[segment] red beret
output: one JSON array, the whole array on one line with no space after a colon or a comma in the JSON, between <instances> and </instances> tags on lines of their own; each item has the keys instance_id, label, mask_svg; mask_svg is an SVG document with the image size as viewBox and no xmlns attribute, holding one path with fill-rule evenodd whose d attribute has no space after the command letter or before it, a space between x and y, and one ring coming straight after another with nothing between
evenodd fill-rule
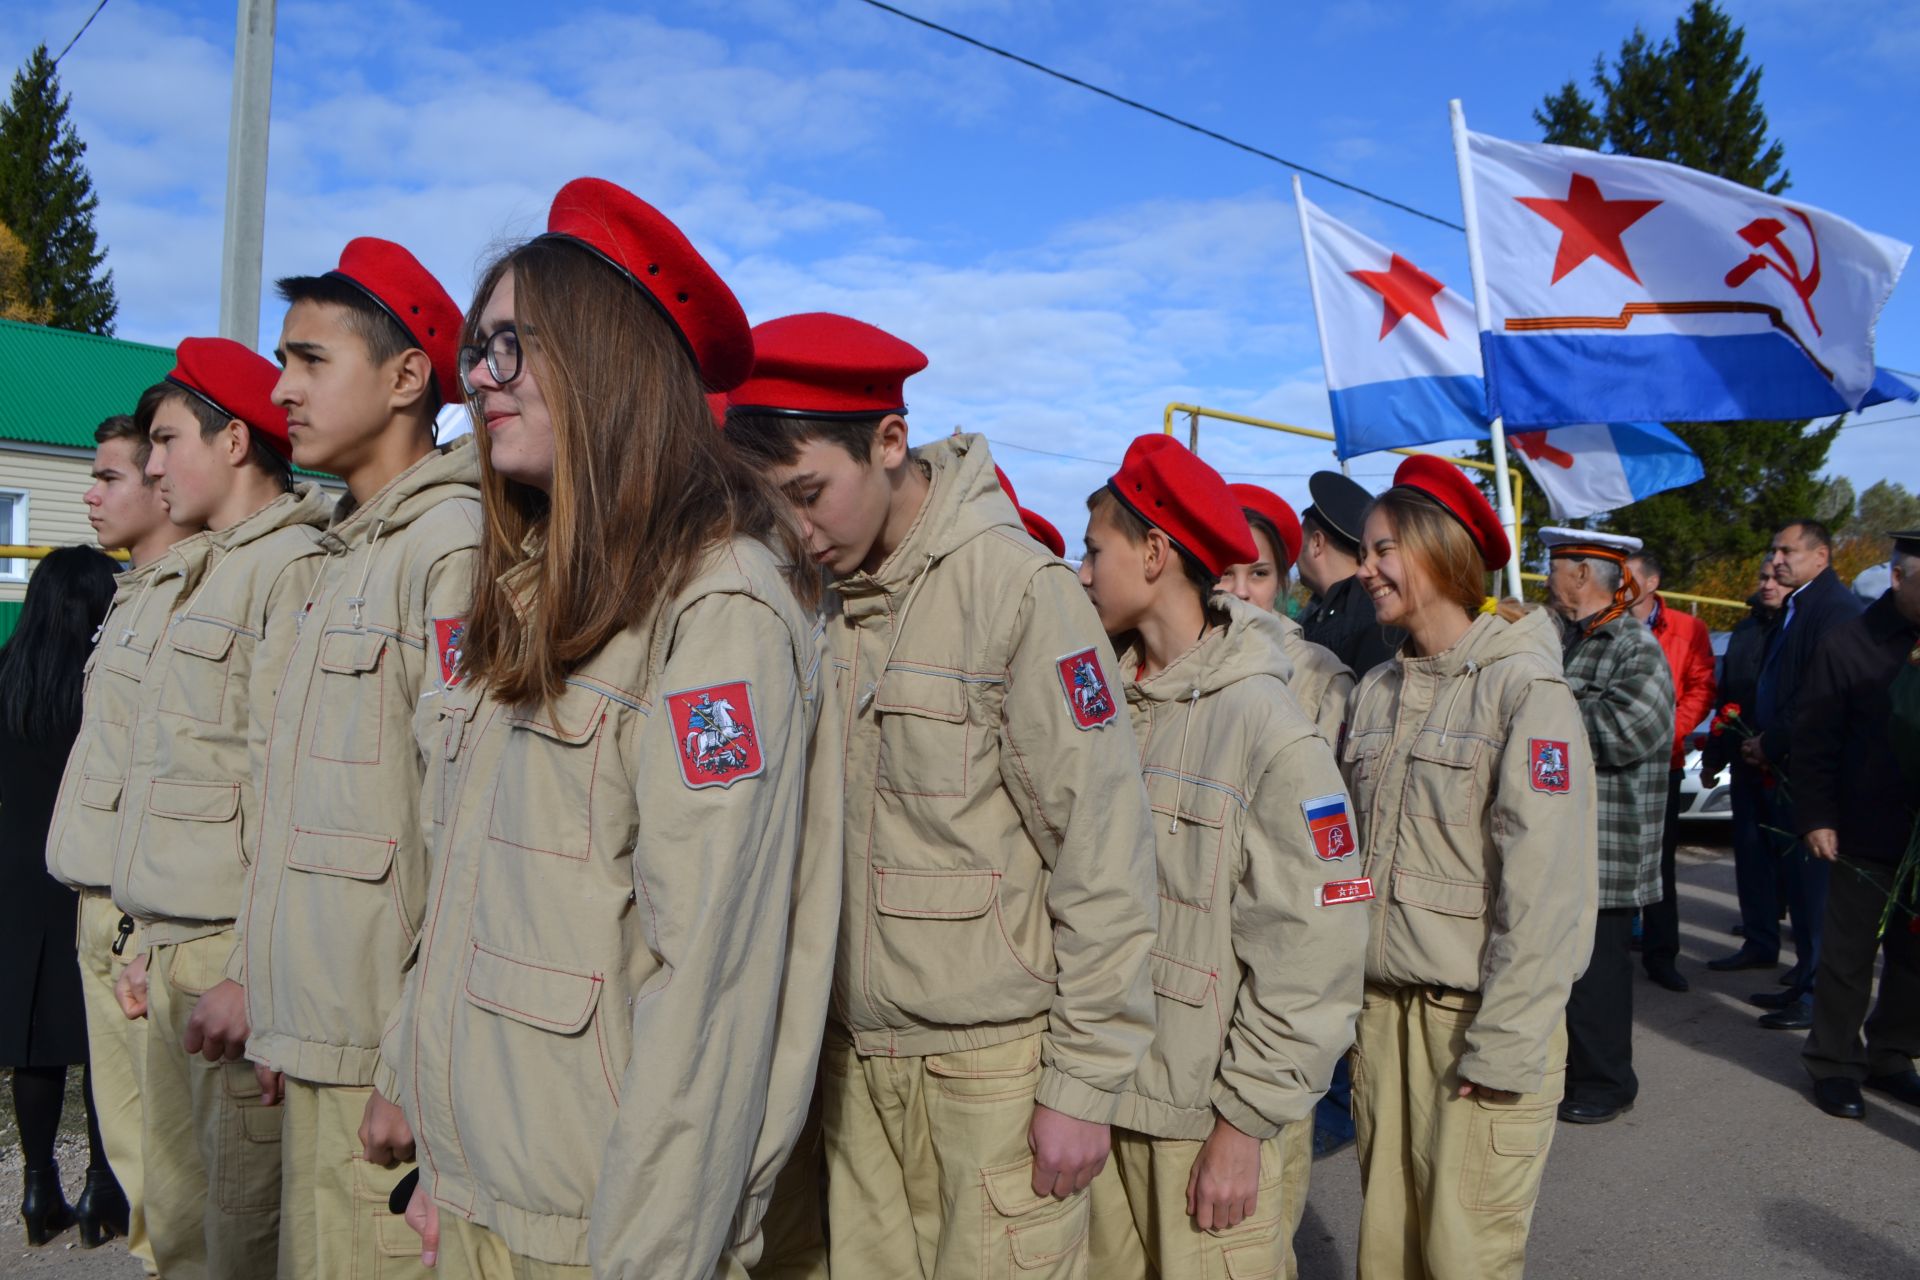
<instances>
[{"instance_id":1,"label":"red beret","mask_svg":"<svg viewBox=\"0 0 1920 1280\"><path fill-rule=\"evenodd\" d=\"M872 325L848 317L827 313L807 313L770 320L753 328L754 363L751 376L731 393L734 406L757 411L809 416L866 415L905 412L904 380L928 366L927 357L914 346Z\"/></svg>"},{"instance_id":2,"label":"red beret","mask_svg":"<svg viewBox=\"0 0 1920 1280\"><path fill-rule=\"evenodd\" d=\"M407 249L391 241L363 236L350 241L342 253L338 267L328 275L352 283L399 324L413 343L429 357L436 391L442 403L459 399L458 355L463 314L450 295Z\"/></svg>"},{"instance_id":3,"label":"red beret","mask_svg":"<svg viewBox=\"0 0 1920 1280\"><path fill-rule=\"evenodd\" d=\"M189 392L228 418L241 420L283 459L291 456L286 410L273 402L272 393L281 371L271 362L237 342L223 338L187 338L178 344L175 367L165 380Z\"/></svg>"},{"instance_id":4,"label":"red beret","mask_svg":"<svg viewBox=\"0 0 1920 1280\"><path fill-rule=\"evenodd\" d=\"M1298 517L1290 505L1276 493L1259 486L1243 483L1234 483L1227 487L1243 509L1250 510L1270 523L1278 534L1286 561L1282 568L1289 568L1297 561L1302 545L1302 528Z\"/></svg>"},{"instance_id":5,"label":"red beret","mask_svg":"<svg viewBox=\"0 0 1920 1280\"><path fill-rule=\"evenodd\" d=\"M729 408L729 398L725 392L708 392L705 398L716 429L724 428Z\"/></svg>"},{"instance_id":6,"label":"red beret","mask_svg":"<svg viewBox=\"0 0 1920 1280\"><path fill-rule=\"evenodd\" d=\"M1479 552L1484 565L1489 571L1501 569L1510 560L1511 550L1507 533L1494 510L1479 490L1458 467L1434 455L1414 455L1401 464L1394 475L1394 485L1415 490L1441 506L1466 530Z\"/></svg>"},{"instance_id":7,"label":"red beret","mask_svg":"<svg viewBox=\"0 0 1920 1280\"><path fill-rule=\"evenodd\" d=\"M1014 505L1029 535L1051 551L1054 555L1064 557L1066 542L1056 527L1039 514L1020 505L1018 498L1010 479L1001 467L995 464L994 470L999 483L1008 498Z\"/></svg>"},{"instance_id":8,"label":"red beret","mask_svg":"<svg viewBox=\"0 0 1920 1280\"><path fill-rule=\"evenodd\" d=\"M599 178L579 178L563 186L551 205L545 239L560 239L579 245L609 264L640 289L672 326L709 391L728 391L747 377L753 361L752 335L744 311L727 285L668 217L623 188Z\"/></svg>"},{"instance_id":9,"label":"red beret","mask_svg":"<svg viewBox=\"0 0 1920 1280\"><path fill-rule=\"evenodd\" d=\"M1127 507L1164 533L1217 577L1233 564L1248 563L1258 558L1257 548L1239 504L1218 473L1170 435L1154 434L1138 437L1128 449L1119 472L1112 477L1108 486Z\"/></svg>"},{"instance_id":10,"label":"red beret","mask_svg":"<svg viewBox=\"0 0 1920 1280\"><path fill-rule=\"evenodd\" d=\"M1024 507L1019 507L1018 510L1027 531L1033 538L1047 548L1057 557L1065 557L1065 541L1061 534L1053 524L1037 513Z\"/></svg>"}]
</instances>

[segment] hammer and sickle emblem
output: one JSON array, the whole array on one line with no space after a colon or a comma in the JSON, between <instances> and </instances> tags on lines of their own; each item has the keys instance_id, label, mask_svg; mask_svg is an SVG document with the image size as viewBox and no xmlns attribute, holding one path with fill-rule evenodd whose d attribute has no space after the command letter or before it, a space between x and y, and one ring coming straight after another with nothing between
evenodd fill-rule
<instances>
[{"instance_id":1,"label":"hammer and sickle emblem","mask_svg":"<svg viewBox=\"0 0 1920 1280\"><path fill-rule=\"evenodd\" d=\"M1801 210L1788 208L1787 212L1797 218L1806 229L1812 249L1812 262L1806 274L1802 276L1796 256L1782 238L1787 226L1775 218L1763 217L1754 220L1738 232L1739 236L1755 249L1772 249L1780 255L1777 260L1763 252L1751 254L1726 274L1725 283L1732 288L1738 288L1759 272L1770 268L1785 278L1798 296L1817 336L1823 332L1810 302L1819 285L1821 277L1818 242L1810 220Z\"/></svg>"}]
</instances>

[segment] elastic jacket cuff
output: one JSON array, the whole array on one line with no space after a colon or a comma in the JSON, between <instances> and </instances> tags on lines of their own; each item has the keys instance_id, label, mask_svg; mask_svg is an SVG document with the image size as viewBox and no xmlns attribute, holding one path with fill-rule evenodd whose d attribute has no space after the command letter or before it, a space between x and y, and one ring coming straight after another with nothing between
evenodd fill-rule
<instances>
[{"instance_id":1,"label":"elastic jacket cuff","mask_svg":"<svg viewBox=\"0 0 1920 1280\"><path fill-rule=\"evenodd\" d=\"M1477 1085L1523 1095L1538 1093L1544 1082L1544 1072L1538 1070L1528 1071L1499 1066L1472 1052L1461 1057L1457 1070L1461 1079Z\"/></svg>"},{"instance_id":2,"label":"elastic jacket cuff","mask_svg":"<svg viewBox=\"0 0 1920 1280\"><path fill-rule=\"evenodd\" d=\"M1263 1141L1277 1137L1284 1125L1272 1123L1235 1094L1223 1081L1216 1080L1212 1089L1212 1106L1220 1117L1247 1136Z\"/></svg>"},{"instance_id":3,"label":"elastic jacket cuff","mask_svg":"<svg viewBox=\"0 0 1920 1280\"><path fill-rule=\"evenodd\" d=\"M1037 1104L1090 1123L1110 1124L1120 1102L1119 1095L1098 1089L1051 1066L1043 1067L1035 1098Z\"/></svg>"}]
</instances>

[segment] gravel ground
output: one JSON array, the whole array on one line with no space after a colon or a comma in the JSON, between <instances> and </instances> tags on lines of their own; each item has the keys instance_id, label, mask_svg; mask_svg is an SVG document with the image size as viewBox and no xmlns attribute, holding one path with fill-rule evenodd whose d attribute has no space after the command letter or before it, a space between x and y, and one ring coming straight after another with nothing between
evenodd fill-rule
<instances>
[{"instance_id":1,"label":"gravel ground","mask_svg":"<svg viewBox=\"0 0 1920 1280\"><path fill-rule=\"evenodd\" d=\"M1733 949L1727 929L1737 917L1731 856L1724 847L1688 845L1680 856L1684 969L1694 988L1681 996L1640 981L1636 988L1636 1064L1642 1087L1636 1110L1609 1125L1559 1127L1530 1237L1530 1273L1548 1280L1614 1280L1618 1277L1762 1280L1920 1276L1920 1112L1870 1093L1865 1122L1831 1120L1812 1105L1798 1056L1802 1036L1759 1029L1743 996L1772 985L1767 973L1711 974L1703 962ZM81 1280L138 1280L140 1269L118 1242L91 1252L79 1249L70 1231L39 1251L26 1249L18 1212L20 1165L8 1115L0 1164L0 1275L60 1276ZM1335 1280L1350 1276L1359 1209L1358 1170L1350 1148L1317 1161L1298 1246L1303 1280ZM84 1137L65 1139L60 1162L71 1195L76 1194L85 1163Z\"/></svg>"}]
</instances>

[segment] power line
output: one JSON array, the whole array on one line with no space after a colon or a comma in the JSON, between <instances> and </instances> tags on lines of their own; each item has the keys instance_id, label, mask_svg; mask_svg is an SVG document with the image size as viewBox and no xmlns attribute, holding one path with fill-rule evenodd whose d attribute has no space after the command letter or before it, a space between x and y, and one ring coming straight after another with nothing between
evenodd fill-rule
<instances>
[{"instance_id":1,"label":"power line","mask_svg":"<svg viewBox=\"0 0 1920 1280\"><path fill-rule=\"evenodd\" d=\"M107 4L108 0L100 0L79 29L52 61L55 67L74 46Z\"/></svg>"},{"instance_id":2,"label":"power line","mask_svg":"<svg viewBox=\"0 0 1920 1280\"><path fill-rule=\"evenodd\" d=\"M1295 171L1456 231L1465 230L1460 225L1412 206L1309 167L1076 77L879 0L861 0L867 5L1128 107Z\"/></svg>"}]
</instances>

